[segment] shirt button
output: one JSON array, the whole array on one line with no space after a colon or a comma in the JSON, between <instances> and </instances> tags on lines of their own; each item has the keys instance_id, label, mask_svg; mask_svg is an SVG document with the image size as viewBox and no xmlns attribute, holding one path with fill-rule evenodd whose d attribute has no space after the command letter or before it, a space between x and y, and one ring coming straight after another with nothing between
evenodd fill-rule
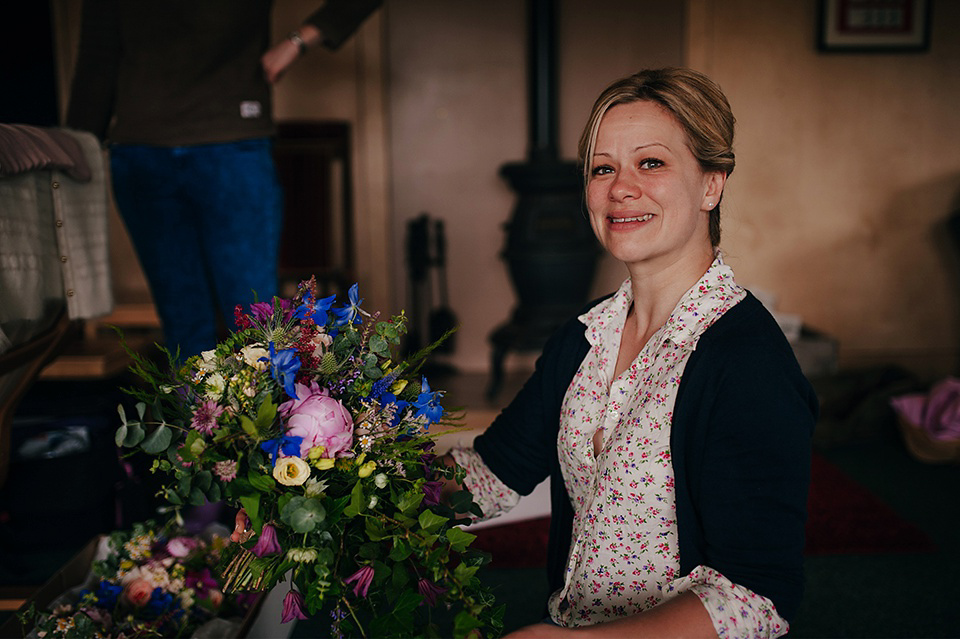
<instances>
[{"instance_id":1,"label":"shirt button","mask_svg":"<svg viewBox=\"0 0 960 639\"><path fill-rule=\"evenodd\" d=\"M62 263L66 263L68 260L67 256L62 256L61 255L60 260Z\"/></svg>"},{"instance_id":2,"label":"shirt button","mask_svg":"<svg viewBox=\"0 0 960 639\"><path fill-rule=\"evenodd\" d=\"M60 185L59 182L54 181L51 185L52 188L54 189L58 189Z\"/></svg>"},{"instance_id":3,"label":"shirt button","mask_svg":"<svg viewBox=\"0 0 960 639\"><path fill-rule=\"evenodd\" d=\"M69 297L73 297L75 293L73 289L69 289L66 291L66 295Z\"/></svg>"},{"instance_id":4,"label":"shirt button","mask_svg":"<svg viewBox=\"0 0 960 639\"><path fill-rule=\"evenodd\" d=\"M63 221L61 220L57 220L56 222L56 226L60 229L63 225Z\"/></svg>"}]
</instances>

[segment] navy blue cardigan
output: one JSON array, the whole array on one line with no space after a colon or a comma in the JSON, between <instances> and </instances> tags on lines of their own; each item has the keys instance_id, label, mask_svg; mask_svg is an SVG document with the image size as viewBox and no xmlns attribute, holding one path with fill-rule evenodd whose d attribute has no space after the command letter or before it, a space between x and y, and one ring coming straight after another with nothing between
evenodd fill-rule
<instances>
[{"instance_id":1,"label":"navy blue cardigan","mask_svg":"<svg viewBox=\"0 0 960 639\"><path fill-rule=\"evenodd\" d=\"M803 591L803 550L812 435L818 411L817 397L801 371L790 346L773 318L752 294L745 297L704 332L686 366L677 394L671 433L680 555L680 575L703 563L735 582L771 599L782 617L789 622L797 612ZM583 324L573 317L548 341L532 375L510 405L475 442L475 448L492 471L508 486L524 496L550 476L552 514L548 552L548 574L551 591L561 588L571 541L573 511L560 471L557 448L561 401L588 350Z\"/></svg>"}]
</instances>

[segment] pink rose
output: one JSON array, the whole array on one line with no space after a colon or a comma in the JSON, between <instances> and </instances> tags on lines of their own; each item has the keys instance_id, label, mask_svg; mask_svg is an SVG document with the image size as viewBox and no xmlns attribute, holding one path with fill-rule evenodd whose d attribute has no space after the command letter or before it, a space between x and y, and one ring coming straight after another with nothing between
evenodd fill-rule
<instances>
[{"instance_id":1,"label":"pink rose","mask_svg":"<svg viewBox=\"0 0 960 639\"><path fill-rule=\"evenodd\" d=\"M124 589L123 596L129 603L135 607L141 607L149 601L155 587L148 581L142 578L137 578L128 583Z\"/></svg>"},{"instance_id":2,"label":"pink rose","mask_svg":"<svg viewBox=\"0 0 960 639\"><path fill-rule=\"evenodd\" d=\"M175 537L168 542L166 548L167 552L173 557L182 558L187 556L199 545L196 539L188 537Z\"/></svg>"},{"instance_id":3,"label":"pink rose","mask_svg":"<svg viewBox=\"0 0 960 639\"><path fill-rule=\"evenodd\" d=\"M309 450L316 446L324 446L324 457L334 457L336 453L349 449L352 444L353 434L353 420L349 412L340 401L329 396L327 389L321 389L315 381L311 381L310 387L300 383L296 383L296 392L298 399L292 399L280 405L279 412L281 416L287 418L287 431L285 435L302 437L299 457L306 458Z\"/></svg>"}]
</instances>

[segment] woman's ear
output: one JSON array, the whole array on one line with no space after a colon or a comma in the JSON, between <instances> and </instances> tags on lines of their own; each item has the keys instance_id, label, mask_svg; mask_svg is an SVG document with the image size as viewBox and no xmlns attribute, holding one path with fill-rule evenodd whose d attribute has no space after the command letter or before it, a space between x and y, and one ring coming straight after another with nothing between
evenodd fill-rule
<instances>
[{"instance_id":1,"label":"woman's ear","mask_svg":"<svg viewBox=\"0 0 960 639\"><path fill-rule=\"evenodd\" d=\"M702 209L708 211L712 210L718 205L723 192L727 175L721 171L714 171L706 174L706 187L703 199L701 205Z\"/></svg>"}]
</instances>

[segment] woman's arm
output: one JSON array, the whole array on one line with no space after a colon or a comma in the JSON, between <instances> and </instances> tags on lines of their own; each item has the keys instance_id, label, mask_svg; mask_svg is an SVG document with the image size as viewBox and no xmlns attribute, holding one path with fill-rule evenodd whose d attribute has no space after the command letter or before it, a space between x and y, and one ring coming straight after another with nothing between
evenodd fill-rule
<instances>
[{"instance_id":1,"label":"woman's arm","mask_svg":"<svg viewBox=\"0 0 960 639\"><path fill-rule=\"evenodd\" d=\"M716 639L717 635L707 612L697 596L690 592L685 592L646 612L594 625L574 628L562 628L542 623L525 627L506 636L511 639L532 639L565 636L602 639L653 638L664 638L675 637Z\"/></svg>"}]
</instances>

